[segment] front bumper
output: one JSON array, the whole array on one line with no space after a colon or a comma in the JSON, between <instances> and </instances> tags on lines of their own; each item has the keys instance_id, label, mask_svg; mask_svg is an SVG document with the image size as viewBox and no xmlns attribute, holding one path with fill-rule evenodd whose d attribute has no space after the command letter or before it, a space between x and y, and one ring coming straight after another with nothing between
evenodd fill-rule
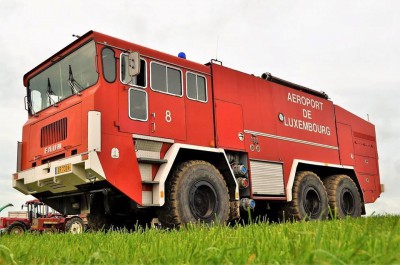
<instances>
[{"instance_id":1,"label":"front bumper","mask_svg":"<svg viewBox=\"0 0 400 265\"><path fill-rule=\"evenodd\" d=\"M34 194L49 191L53 193L59 193L73 191L77 190L78 185L100 181L106 179L105 175L96 151L93 150L87 153L77 155L55 161L13 174L13 188L25 194Z\"/></svg>"}]
</instances>

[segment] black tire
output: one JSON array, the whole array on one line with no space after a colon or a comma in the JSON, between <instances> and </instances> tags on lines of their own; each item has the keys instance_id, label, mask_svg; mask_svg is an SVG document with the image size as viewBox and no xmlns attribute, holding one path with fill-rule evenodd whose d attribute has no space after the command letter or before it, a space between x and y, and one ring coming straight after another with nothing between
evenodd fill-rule
<instances>
[{"instance_id":1,"label":"black tire","mask_svg":"<svg viewBox=\"0 0 400 265\"><path fill-rule=\"evenodd\" d=\"M78 217L74 217L66 221L65 226L65 232L75 234L79 234L83 233L84 229L84 225L82 219Z\"/></svg>"},{"instance_id":2,"label":"black tire","mask_svg":"<svg viewBox=\"0 0 400 265\"><path fill-rule=\"evenodd\" d=\"M174 172L166 184L166 201L163 207L158 212L160 222L167 227L178 227L185 224L199 222L208 224L213 222L224 223L228 220L230 210L229 201L229 192L225 180L218 170L214 166L207 162L203 161L189 161L181 164Z\"/></svg>"},{"instance_id":3,"label":"black tire","mask_svg":"<svg viewBox=\"0 0 400 265\"><path fill-rule=\"evenodd\" d=\"M87 216L88 226L91 231L106 231L110 229L111 225L111 219L109 215L105 214L104 199L104 194L95 193L90 195L90 212Z\"/></svg>"},{"instance_id":4,"label":"black tire","mask_svg":"<svg viewBox=\"0 0 400 265\"><path fill-rule=\"evenodd\" d=\"M345 218L346 216L353 217L361 217L362 207L361 198L357 187L353 180L349 176L345 175L334 175L329 177L324 180L324 184L327 190L328 195L331 218Z\"/></svg>"},{"instance_id":5,"label":"black tire","mask_svg":"<svg viewBox=\"0 0 400 265\"><path fill-rule=\"evenodd\" d=\"M13 222L7 229L7 233L11 235L23 235L25 233L26 229L26 227L24 223L18 222Z\"/></svg>"},{"instance_id":6,"label":"black tire","mask_svg":"<svg viewBox=\"0 0 400 265\"><path fill-rule=\"evenodd\" d=\"M288 203L284 206L284 219L295 220L299 221L304 220L308 221L313 220L320 220L327 219L328 215L328 196L322 181L320 179L315 173L308 171L301 171L296 174L292 190L292 201Z\"/></svg>"}]
</instances>

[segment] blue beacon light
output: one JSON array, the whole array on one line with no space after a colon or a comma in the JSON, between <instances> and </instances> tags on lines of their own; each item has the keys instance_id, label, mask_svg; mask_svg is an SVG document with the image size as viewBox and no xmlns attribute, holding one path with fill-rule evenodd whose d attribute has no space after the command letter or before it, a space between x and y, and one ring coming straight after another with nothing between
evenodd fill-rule
<instances>
[{"instance_id":1,"label":"blue beacon light","mask_svg":"<svg viewBox=\"0 0 400 265\"><path fill-rule=\"evenodd\" d=\"M179 52L178 57L184 59L186 59L186 54L183 52Z\"/></svg>"}]
</instances>

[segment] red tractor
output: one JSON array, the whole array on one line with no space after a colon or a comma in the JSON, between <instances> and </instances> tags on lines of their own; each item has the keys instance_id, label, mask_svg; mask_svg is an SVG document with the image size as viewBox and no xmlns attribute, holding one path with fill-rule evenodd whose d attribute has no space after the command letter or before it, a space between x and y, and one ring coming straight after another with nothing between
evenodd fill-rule
<instances>
[{"instance_id":1,"label":"red tractor","mask_svg":"<svg viewBox=\"0 0 400 265\"><path fill-rule=\"evenodd\" d=\"M69 232L76 234L84 232L84 223L81 217L77 216L64 216L50 208L49 206L38 200L32 200L26 202L22 207L22 208L26 207L26 211L9 212L9 216L0 218L0 231L4 231L8 234L19 235L23 234L27 231L54 232L62 231Z\"/></svg>"}]
</instances>

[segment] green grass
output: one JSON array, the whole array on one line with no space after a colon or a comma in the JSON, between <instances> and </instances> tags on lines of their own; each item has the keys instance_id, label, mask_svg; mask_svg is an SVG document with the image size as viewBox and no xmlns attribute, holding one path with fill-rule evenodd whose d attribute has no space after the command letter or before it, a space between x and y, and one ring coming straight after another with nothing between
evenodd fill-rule
<instances>
[{"instance_id":1,"label":"green grass","mask_svg":"<svg viewBox=\"0 0 400 265\"><path fill-rule=\"evenodd\" d=\"M64 234L26 234L20 237L4 235L0 237L0 264L268 264L400 264L400 216L377 216L364 218L315 222L307 222L276 224L258 223L250 225L229 227L221 226L212 227L192 226L179 230L170 231L154 229L129 233L120 232L98 233L90 233L78 235Z\"/></svg>"}]
</instances>

